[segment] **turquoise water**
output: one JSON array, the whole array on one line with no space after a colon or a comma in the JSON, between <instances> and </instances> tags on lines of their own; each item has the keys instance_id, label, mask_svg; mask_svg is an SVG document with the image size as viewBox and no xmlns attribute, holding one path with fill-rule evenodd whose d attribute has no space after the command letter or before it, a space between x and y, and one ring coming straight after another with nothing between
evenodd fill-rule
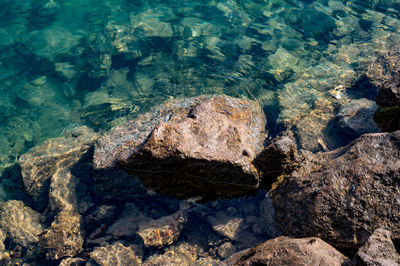
<instances>
[{"instance_id":1,"label":"turquoise water","mask_svg":"<svg viewBox=\"0 0 400 266\"><path fill-rule=\"evenodd\" d=\"M282 130L291 130L298 139L300 146L314 151L319 150L315 139L324 138L323 131L334 117L338 109L351 98L344 89L353 85L359 78L358 67L374 58L375 54L389 49L400 40L400 0L298 0L189 1L103 0L0 0L0 169L11 166L23 152L46 139L59 136L68 130L82 124L100 130L111 128L170 98L196 95L206 93L225 94L259 100L267 114L270 132L274 134Z\"/></svg>"}]
</instances>

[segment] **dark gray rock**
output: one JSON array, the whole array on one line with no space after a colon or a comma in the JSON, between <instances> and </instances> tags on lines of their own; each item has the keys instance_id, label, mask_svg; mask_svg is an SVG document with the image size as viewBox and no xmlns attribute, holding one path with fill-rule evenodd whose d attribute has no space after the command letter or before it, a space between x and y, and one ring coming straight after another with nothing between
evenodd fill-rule
<instances>
[{"instance_id":1,"label":"dark gray rock","mask_svg":"<svg viewBox=\"0 0 400 266\"><path fill-rule=\"evenodd\" d=\"M331 266L335 265L340 266L345 265L351 261L330 245L319 238L307 238L297 239L284 236L269 240L246 251L235 254L222 264L226 266L235 265L290 265L297 266L320 265Z\"/></svg>"},{"instance_id":2,"label":"dark gray rock","mask_svg":"<svg viewBox=\"0 0 400 266\"><path fill-rule=\"evenodd\" d=\"M378 126L374 119L374 114L377 109L377 105L374 101L363 98L357 100L353 100L343 106L337 115L338 122L338 126L344 130L347 134L352 135L359 136L365 133L375 133L380 131Z\"/></svg>"},{"instance_id":3,"label":"dark gray rock","mask_svg":"<svg viewBox=\"0 0 400 266\"><path fill-rule=\"evenodd\" d=\"M226 96L198 96L200 97L170 101L148 113L140 116L136 119L128 122L99 138L95 146L94 161L94 166L97 172L118 167L123 168L128 172L139 176L146 185L163 192L183 197L197 195L235 195L258 188L260 175L252 163L257 154L261 151L263 141L265 137L265 117L258 103L254 101L233 98ZM96 184L101 185L110 182L102 174L96 177Z\"/></svg>"},{"instance_id":4,"label":"dark gray rock","mask_svg":"<svg viewBox=\"0 0 400 266\"><path fill-rule=\"evenodd\" d=\"M384 226L391 230L394 240L400 240L400 130L392 133L379 133L363 135L347 146L328 152L314 154L310 153L305 153L296 170L291 173L280 176L270 192L274 203L276 220L283 234L298 237L318 236L336 247L351 248L358 247L366 241L372 231L380 226Z\"/></svg>"},{"instance_id":5,"label":"dark gray rock","mask_svg":"<svg viewBox=\"0 0 400 266\"><path fill-rule=\"evenodd\" d=\"M379 89L376 101L378 105L387 107L388 106L400 106L400 70L399 70L393 74ZM400 51L399 53L398 62L400 62Z\"/></svg>"},{"instance_id":6,"label":"dark gray rock","mask_svg":"<svg viewBox=\"0 0 400 266\"><path fill-rule=\"evenodd\" d=\"M391 232L383 228L377 228L374 232L369 238L367 242L359 249L353 261L353 265L372 266L387 266L400 265L400 256L397 252L393 243L391 239Z\"/></svg>"}]
</instances>

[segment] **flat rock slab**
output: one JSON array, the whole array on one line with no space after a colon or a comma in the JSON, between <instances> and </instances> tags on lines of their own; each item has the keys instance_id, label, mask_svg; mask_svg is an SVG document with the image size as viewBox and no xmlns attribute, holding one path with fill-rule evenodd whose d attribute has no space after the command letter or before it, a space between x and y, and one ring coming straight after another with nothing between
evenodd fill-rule
<instances>
[{"instance_id":1,"label":"flat rock slab","mask_svg":"<svg viewBox=\"0 0 400 266\"><path fill-rule=\"evenodd\" d=\"M257 102L225 96L200 96L193 98L174 100L155 108L150 112L139 116L135 119L124 124L98 139L95 146L94 161L94 167L97 171L121 168L132 174L138 175L146 185L166 193L184 197L203 193L230 195L241 194L247 190L252 190L258 187L260 176L252 162L263 147L263 142L266 136L265 131L266 120L263 111ZM103 176L98 181L102 183L106 183Z\"/></svg>"},{"instance_id":2,"label":"flat rock slab","mask_svg":"<svg viewBox=\"0 0 400 266\"><path fill-rule=\"evenodd\" d=\"M284 236L269 240L248 250L237 253L231 256L223 265L227 266L236 265L290 265L301 266L312 265L331 266L335 265L340 266L350 262L350 260L330 245L319 238L307 238L297 239Z\"/></svg>"},{"instance_id":3,"label":"flat rock slab","mask_svg":"<svg viewBox=\"0 0 400 266\"><path fill-rule=\"evenodd\" d=\"M382 226L388 228L392 232L394 240L400 240L400 130L392 133L376 133L363 135L348 145L339 149L328 152L313 154L307 153L299 163L299 167L291 173L282 175L274 185L271 194L274 203L276 220L283 234L297 237L318 236L335 247L350 248L357 248L364 243L375 229Z\"/></svg>"}]
</instances>

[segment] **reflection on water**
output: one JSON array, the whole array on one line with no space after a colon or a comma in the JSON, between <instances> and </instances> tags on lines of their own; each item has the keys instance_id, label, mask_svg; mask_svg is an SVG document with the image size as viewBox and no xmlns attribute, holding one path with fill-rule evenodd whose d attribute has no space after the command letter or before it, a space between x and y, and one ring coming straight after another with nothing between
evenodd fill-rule
<instances>
[{"instance_id":1,"label":"reflection on water","mask_svg":"<svg viewBox=\"0 0 400 266\"><path fill-rule=\"evenodd\" d=\"M58 136L68 129L84 124L99 130L110 128L170 98L204 94L221 94L258 99L267 113L270 133L285 129L293 130L300 146L314 151L319 149L314 137L325 138L322 131L335 116L336 110L350 99L345 90L358 79L357 67L374 56L374 51L387 49L400 40L399 2L395 0L341 0L302 1L282 0L214 1L78 0L22 0L18 1L0 0L0 151L0 168L10 165L26 150L48 138Z\"/></svg>"}]
</instances>

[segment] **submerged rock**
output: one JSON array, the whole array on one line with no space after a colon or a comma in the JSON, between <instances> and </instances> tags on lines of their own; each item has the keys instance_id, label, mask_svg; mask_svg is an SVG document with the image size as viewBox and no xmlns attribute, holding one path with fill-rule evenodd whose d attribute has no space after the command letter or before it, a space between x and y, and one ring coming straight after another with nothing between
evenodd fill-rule
<instances>
[{"instance_id":1,"label":"submerged rock","mask_svg":"<svg viewBox=\"0 0 400 266\"><path fill-rule=\"evenodd\" d=\"M113 265L133 265L131 266L141 265L142 262L143 252L142 250L138 249L138 247L133 245L126 246L120 242L115 242L115 243L107 245L103 247L98 247L93 250L90 254L90 258L94 260L98 264L102 266Z\"/></svg>"},{"instance_id":2,"label":"submerged rock","mask_svg":"<svg viewBox=\"0 0 400 266\"><path fill-rule=\"evenodd\" d=\"M40 237L39 246L46 255L46 259L51 260L55 260L60 259L67 256L72 257L78 254L82 251L82 248L84 240L84 234L82 228L82 219L80 215L76 213L65 211L58 214L55 218L49 229L46 230Z\"/></svg>"},{"instance_id":3,"label":"submerged rock","mask_svg":"<svg viewBox=\"0 0 400 266\"><path fill-rule=\"evenodd\" d=\"M338 122L338 126L344 130L347 134L359 136L365 133L375 133L380 131L377 124L374 120L374 114L377 109L377 105L374 101L363 98L357 100L353 100L343 106L339 112L337 116Z\"/></svg>"},{"instance_id":4,"label":"submerged rock","mask_svg":"<svg viewBox=\"0 0 400 266\"><path fill-rule=\"evenodd\" d=\"M180 243L179 245L170 247L162 254L157 254L150 257L143 263L143 266L171 266L178 265L183 266L200 265L198 266L218 265L220 261L215 260L210 257L200 248L194 245L190 245L189 243Z\"/></svg>"},{"instance_id":5,"label":"submerged rock","mask_svg":"<svg viewBox=\"0 0 400 266\"><path fill-rule=\"evenodd\" d=\"M400 210L399 206L400 198L400 130L390 134L386 133L367 134L360 137L353 142L346 146L329 152L313 154L306 153L298 168L291 173L282 175L274 185L271 194L274 203L276 219L283 234L299 237L318 236L336 247L351 248L360 246L368 237L373 230L379 227L384 226L391 230L395 240L400 240Z\"/></svg>"},{"instance_id":6,"label":"submerged rock","mask_svg":"<svg viewBox=\"0 0 400 266\"><path fill-rule=\"evenodd\" d=\"M258 187L260 175L252 162L262 148L262 143L265 137L265 117L258 103L253 101L233 98L226 96L200 96L198 97L171 101L162 106L156 108L151 112L140 116L136 119L128 122L99 138L95 146L94 161L94 167L98 171L119 167L139 176L145 184L156 189L183 197L195 194L206 195L224 194L229 195L242 194L249 190L253 190ZM96 178L96 183L103 184L108 182L102 178Z\"/></svg>"},{"instance_id":7,"label":"submerged rock","mask_svg":"<svg viewBox=\"0 0 400 266\"><path fill-rule=\"evenodd\" d=\"M12 242L25 248L29 248L34 246L39 240L39 235L43 232L44 228L40 221L40 215L39 213L24 205L22 201L11 200L6 202L0 203L0 228L7 236Z\"/></svg>"},{"instance_id":8,"label":"submerged rock","mask_svg":"<svg viewBox=\"0 0 400 266\"><path fill-rule=\"evenodd\" d=\"M19 160L22 176L26 191L33 199L38 209L42 210L47 207L48 201L50 210L55 211L65 210L82 212L86 211L91 204L89 196L81 177L87 179L90 177L91 172L89 162L80 162L89 151L96 136L94 132L86 127L80 127L67 132L65 137L50 139L45 142L41 145L36 146L21 156Z\"/></svg>"},{"instance_id":9,"label":"submerged rock","mask_svg":"<svg viewBox=\"0 0 400 266\"><path fill-rule=\"evenodd\" d=\"M356 255L353 260L353 265L365 265L369 266L376 265L388 266L393 265L400 265L400 256L397 252L393 243L391 239L391 232L383 228L377 228L374 232L369 238L367 242L359 249Z\"/></svg>"},{"instance_id":10,"label":"submerged rock","mask_svg":"<svg viewBox=\"0 0 400 266\"><path fill-rule=\"evenodd\" d=\"M138 230L138 235L143 239L145 247L156 247L160 248L164 246L170 245L175 242L178 238L180 234L184 224L186 221L186 216L184 212L178 211L177 213L167 216L161 218L156 220L152 220L141 224Z\"/></svg>"},{"instance_id":11,"label":"submerged rock","mask_svg":"<svg viewBox=\"0 0 400 266\"><path fill-rule=\"evenodd\" d=\"M327 243L318 238L306 238L298 239L282 236L265 242L250 249L233 255L223 264L227 266L232 265L294 265L298 266L315 265L324 265L328 266L335 265L340 266L350 262L349 259Z\"/></svg>"},{"instance_id":12,"label":"submerged rock","mask_svg":"<svg viewBox=\"0 0 400 266\"><path fill-rule=\"evenodd\" d=\"M391 78L384 83L379 89L376 101L378 105L383 106L400 106L400 69L398 72L391 76ZM400 54L399 56L399 62L400 60Z\"/></svg>"}]
</instances>

